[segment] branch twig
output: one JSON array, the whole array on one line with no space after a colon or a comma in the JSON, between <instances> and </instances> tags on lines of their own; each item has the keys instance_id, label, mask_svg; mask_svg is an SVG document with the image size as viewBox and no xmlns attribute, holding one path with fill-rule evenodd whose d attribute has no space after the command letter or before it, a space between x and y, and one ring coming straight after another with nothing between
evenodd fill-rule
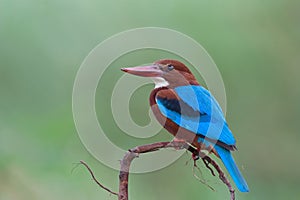
<instances>
[{"instance_id":1,"label":"branch twig","mask_svg":"<svg viewBox=\"0 0 300 200\"><path fill-rule=\"evenodd\" d=\"M81 160L80 163L86 167L86 168L89 172L93 180L95 181L98 186L107 191L111 194L119 196L118 195L118 193L112 191L106 187L104 186L98 181L94 175L93 171L91 169L88 165L88 164Z\"/></svg>"}]
</instances>

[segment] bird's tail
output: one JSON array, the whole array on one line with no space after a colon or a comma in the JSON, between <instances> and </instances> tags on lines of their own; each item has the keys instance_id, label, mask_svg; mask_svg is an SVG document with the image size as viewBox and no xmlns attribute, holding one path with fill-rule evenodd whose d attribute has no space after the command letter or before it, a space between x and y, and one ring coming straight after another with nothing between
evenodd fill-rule
<instances>
[{"instance_id":1,"label":"bird's tail","mask_svg":"<svg viewBox=\"0 0 300 200\"><path fill-rule=\"evenodd\" d=\"M217 145L214 146L214 147L219 155L224 165L228 171L230 175L235 183L238 189L242 192L249 192L249 189L247 184L241 173L238 168L232 156L230 151L221 147Z\"/></svg>"}]
</instances>

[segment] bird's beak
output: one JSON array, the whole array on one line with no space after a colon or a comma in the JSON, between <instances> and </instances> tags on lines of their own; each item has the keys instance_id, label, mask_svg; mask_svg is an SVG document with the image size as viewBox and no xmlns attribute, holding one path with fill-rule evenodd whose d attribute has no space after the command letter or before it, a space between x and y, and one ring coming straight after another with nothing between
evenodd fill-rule
<instances>
[{"instance_id":1,"label":"bird's beak","mask_svg":"<svg viewBox=\"0 0 300 200\"><path fill-rule=\"evenodd\" d=\"M127 73L139 76L146 77L160 77L162 74L162 72L157 65L152 65L148 66L141 66L129 68L121 68L121 70Z\"/></svg>"}]
</instances>

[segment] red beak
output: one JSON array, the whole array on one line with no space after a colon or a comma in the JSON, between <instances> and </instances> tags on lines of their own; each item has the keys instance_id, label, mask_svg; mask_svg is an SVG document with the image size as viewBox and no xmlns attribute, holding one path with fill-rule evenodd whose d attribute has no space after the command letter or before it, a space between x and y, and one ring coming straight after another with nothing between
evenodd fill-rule
<instances>
[{"instance_id":1,"label":"red beak","mask_svg":"<svg viewBox=\"0 0 300 200\"><path fill-rule=\"evenodd\" d=\"M160 77L162 74L162 72L157 65L152 65L148 66L143 66L128 68L121 68L121 70L127 73L139 76L146 77Z\"/></svg>"}]
</instances>

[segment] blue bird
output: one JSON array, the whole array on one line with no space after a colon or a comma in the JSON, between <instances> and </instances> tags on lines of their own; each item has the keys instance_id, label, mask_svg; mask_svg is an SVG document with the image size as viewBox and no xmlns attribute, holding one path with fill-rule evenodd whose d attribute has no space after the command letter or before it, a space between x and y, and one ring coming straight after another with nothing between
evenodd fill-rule
<instances>
[{"instance_id":1,"label":"blue bird","mask_svg":"<svg viewBox=\"0 0 300 200\"><path fill-rule=\"evenodd\" d=\"M223 113L217 101L207 89L199 85L196 79L189 69L181 62L174 60L163 59L156 62L149 66L144 66L129 68L122 68L122 71L132 74L145 77L151 77L155 83L155 88L150 95L150 103L152 111L161 125L179 140L183 140L195 146L198 150L205 149L213 152L220 158L238 188L242 192L249 192L248 186L237 166L231 154L236 148L236 141L226 121Z\"/></svg>"}]
</instances>

